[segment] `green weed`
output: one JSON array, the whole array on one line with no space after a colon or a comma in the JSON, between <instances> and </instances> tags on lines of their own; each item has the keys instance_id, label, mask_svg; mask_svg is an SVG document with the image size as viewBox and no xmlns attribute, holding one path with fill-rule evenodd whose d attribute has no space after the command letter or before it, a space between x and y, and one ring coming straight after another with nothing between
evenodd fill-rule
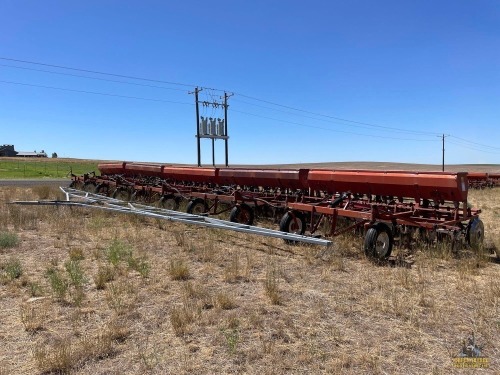
<instances>
[{"instance_id":1,"label":"green weed","mask_svg":"<svg viewBox=\"0 0 500 375\"><path fill-rule=\"evenodd\" d=\"M60 270L53 266L51 266L47 269L45 274L49 281L53 294L56 298L60 300L64 300L66 296L69 287L69 283Z\"/></svg>"},{"instance_id":2,"label":"green weed","mask_svg":"<svg viewBox=\"0 0 500 375\"><path fill-rule=\"evenodd\" d=\"M114 266L117 267L119 263L124 262L128 262L132 255L132 248L128 245L124 243L119 240L115 239L111 244L106 251L107 260Z\"/></svg>"},{"instance_id":3,"label":"green weed","mask_svg":"<svg viewBox=\"0 0 500 375\"><path fill-rule=\"evenodd\" d=\"M0 232L0 248L9 248L17 246L19 242L19 238L18 238L17 234L8 232Z\"/></svg>"},{"instance_id":4,"label":"green weed","mask_svg":"<svg viewBox=\"0 0 500 375\"><path fill-rule=\"evenodd\" d=\"M235 354L238 344L240 340L239 331L239 326L240 322L237 318L231 317L229 320L227 329L220 329L221 333L224 335L228 349L231 354Z\"/></svg>"},{"instance_id":5,"label":"green weed","mask_svg":"<svg viewBox=\"0 0 500 375\"><path fill-rule=\"evenodd\" d=\"M1 278L5 280L7 282L12 281L19 278L23 273L22 267L20 262L19 259L15 258L10 258L6 263L1 265L0 270L2 271L1 276Z\"/></svg>"},{"instance_id":6,"label":"green weed","mask_svg":"<svg viewBox=\"0 0 500 375\"><path fill-rule=\"evenodd\" d=\"M43 290L41 286L41 285L36 282L28 282L27 287L28 290L31 297L39 297L43 295Z\"/></svg>"},{"instance_id":7,"label":"green weed","mask_svg":"<svg viewBox=\"0 0 500 375\"><path fill-rule=\"evenodd\" d=\"M77 288L81 288L86 283L86 279L83 271L79 262L80 261L70 260L65 263L65 268L69 277L69 280L72 285Z\"/></svg>"},{"instance_id":8,"label":"green weed","mask_svg":"<svg viewBox=\"0 0 500 375\"><path fill-rule=\"evenodd\" d=\"M128 267L138 272L141 276L141 277L146 278L148 277L150 272L150 268L151 268L146 258L147 257L137 257L139 258L130 257L128 260Z\"/></svg>"}]
</instances>

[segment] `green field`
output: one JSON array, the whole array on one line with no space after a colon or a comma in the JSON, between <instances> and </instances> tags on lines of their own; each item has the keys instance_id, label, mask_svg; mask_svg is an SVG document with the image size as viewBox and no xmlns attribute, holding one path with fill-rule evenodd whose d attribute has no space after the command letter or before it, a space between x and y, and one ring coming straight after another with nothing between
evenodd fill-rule
<instances>
[{"instance_id":1,"label":"green field","mask_svg":"<svg viewBox=\"0 0 500 375\"><path fill-rule=\"evenodd\" d=\"M57 178L71 178L70 171L77 175L81 175L88 172L97 171L97 161L75 159L71 159L33 158L0 158L0 179Z\"/></svg>"}]
</instances>

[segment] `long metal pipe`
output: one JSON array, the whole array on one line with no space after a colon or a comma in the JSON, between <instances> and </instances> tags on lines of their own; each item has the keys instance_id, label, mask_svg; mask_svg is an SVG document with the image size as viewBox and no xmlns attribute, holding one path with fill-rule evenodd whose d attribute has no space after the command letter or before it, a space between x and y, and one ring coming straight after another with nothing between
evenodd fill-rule
<instances>
[{"instance_id":1,"label":"long metal pipe","mask_svg":"<svg viewBox=\"0 0 500 375\"><path fill-rule=\"evenodd\" d=\"M333 243L331 241L319 238L284 232L243 224L231 222L200 215L194 215L145 205L126 202L120 200L70 188L60 187L61 191L65 193L66 200L62 201L54 200L30 201L16 201L11 203L25 205L77 206L121 213L131 214L200 226L220 229L269 237L284 239L291 241L299 242L329 247Z\"/></svg>"}]
</instances>

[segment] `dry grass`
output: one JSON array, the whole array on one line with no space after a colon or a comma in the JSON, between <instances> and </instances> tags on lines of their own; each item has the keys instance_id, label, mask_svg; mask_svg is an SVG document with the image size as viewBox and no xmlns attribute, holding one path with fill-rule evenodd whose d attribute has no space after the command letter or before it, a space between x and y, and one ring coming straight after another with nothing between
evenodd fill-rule
<instances>
[{"instance_id":1,"label":"dry grass","mask_svg":"<svg viewBox=\"0 0 500 375\"><path fill-rule=\"evenodd\" d=\"M412 250L413 264L411 268L375 264L363 256L361 239L347 235L336 239L332 251L310 246L289 246L279 240L134 218L78 209L5 205L0 206L0 231L16 238L11 245L0 247L0 315L0 361L2 374L53 373L91 374L240 373L282 374L325 373L368 374L386 373L443 374L454 373L451 358L460 351L463 342L472 332L490 360L490 369L481 373L495 373L500 367L500 265L490 257L464 249L455 254L445 245L434 247L422 246ZM500 190L471 191L471 203L481 208L486 231L486 251L500 247ZM0 201L57 196L55 190L1 187Z\"/></svg>"}]
</instances>

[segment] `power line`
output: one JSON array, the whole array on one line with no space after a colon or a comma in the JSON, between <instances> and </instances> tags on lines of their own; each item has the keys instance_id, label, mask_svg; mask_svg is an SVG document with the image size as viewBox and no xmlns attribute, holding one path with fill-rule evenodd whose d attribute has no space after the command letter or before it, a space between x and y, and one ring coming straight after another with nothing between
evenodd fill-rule
<instances>
[{"instance_id":1,"label":"power line","mask_svg":"<svg viewBox=\"0 0 500 375\"><path fill-rule=\"evenodd\" d=\"M452 137L464 142L480 146L492 149L499 150L500 150L500 147L498 147L490 146L475 142L464 139L456 136L450 135Z\"/></svg>"},{"instance_id":2,"label":"power line","mask_svg":"<svg viewBox=\"0 0 500 375\"><path fill-rule=\"evenodd\" d=\"M269 107L256 104L236 99L232 99L235 101L255 106L261 108L268 109L279 112L298 116L328 123L360 128L365 129L369 129L380 128L380 126L372 125L359 125L348 123L342 122L338 122L342 120L336 120L337 122L328 119L314 117L302 114ZM431 136L436 135L437 133L418 131L395 128L384 127L384 129L389 129L400 132L418 135Z\"/></svg>"},{"instance_id":3,"label":"power line","mask_svg":"<svg viewBox=\"0 0 500 375\"><path fill-rule=\"evenodd\" d=\"M234 92L234 94L254 100L262 102L295 111L314 115L336 120L362 125L384 129L393 130L404 131L411 132L405 129L386 126L356 121L342 118L323 114L296 108L288 106L257 98ZM417 133L425 134L434 136L440 134L435 132L413 131Z\"/></svg>"},{"instance_id":4,"label":"power line","mask_svg":"<svg viewBox=\"0 0 500 375\"><path fill-rule=\"evenodd\" d=\"M278 119L233 109L234 112L284 123L288 123L294 125L339 133L349 134L367 137L397 140L423 142L435 142L435 140L431 140L411 138L404 138L375 135L352 132L327 128L319 126L305 124L292 121ZM162 99L138 97L91 91L63 88L51 86L39 85L17 82L0 80L1 83L17 85L40 88L88 94L106 96L140 100L169 103L187 105L194 105L191 103L166 100ZM495 154L499 154L496 152L487 151L477 148L463 145L457 142L449 141L450 143L470 149Z\"/></svg>"},{"instance_id":5,"label":"power line","mask_svg":"<svg viewBox=\"0 0 500 375\"><path fill-rule=\"evenodd\" d=\"M500 155L500 152L490 151L485 150L477 147L465 145L465 144L457 142L452 140L448 140L448 143L461 147L467 149L475 151L483 152L484 153Z\"/></svg>"},{"instance_id":6,"label":"power line","mask_svg":"<svg viewBox=\"0 0 500 375\"><path fill-rule=\"evenodd\" d=\"M0 80L0 83L19 85L33 87L65 91L81 93L98 95L123 98L134 99L148 101L162 102L178 104L189 105L194 105L191 103L173 101L160 99L139 97L114 94L98 92L82 90L71 89L49 86L39 85L23 83L10 81L6 81Z\"/></svg>"},{"instance_id":7,"label":"power line","mask_svg":"<svg viewBox=\"0 0 500 375\"><path fill-rule=\"evenodd\" d=\"M244 114L252 116L266 119L279 122L287 123L295 125L304 127L317 129L334 132L340 133L351 134L361 136L372 137L377 138L399 140L411 141L428 142L437 142L433 139L416 139L392 137L386 136L365 134L346 131L327 128L319 126L305 124L291 121L278 119L246 112L242 111L234 110L233 108L232 112Z\"/></svg>"},{"instance_id":8,"label":"power line","mask_svg":"<svg viewBox=\"0 0 500 375\"><path fill-rule=\"evenodd\" d=\"M91 91L63 88L51 86L40 85L17 82L0 80L0 83L11 84L32 87L48 89L65 91L89 94L106 96L140 100L170 103L188 105L193 105L190 103L182 102L159 99L120 95L116 94L106 93ZM233 110L235 112L252 116L267 119L274 121L287 123L304 127L312 128L329 131L340 133L350 134L362 136L386 139L414 141L433 141L431 140L414 139L391 137L358 133L327 128L318 126L310 125L284 120L277 119L259 115L241 111Z\"/></svg>"},{"instance_id":9,"label":"power line","mask_svg":"<svg viewBox=\"0 0 500 375\"><path fill-rule=\"evenodd\" d=\"M121 81L95 77L86 76L68 73L57 72L40 69L29 68L3 64L0 64L0 66L18 69L33 71L41 72L60 75L96 80L117 83L146 87L163 89L170 90L180 91L184 92L187 90L177 88L167 87L152 85L142 84L138 83Z\"/></svg>"},{"instance_id":10,"label":"power line","mask_svg":"<svg viewBox=\"0 0 500 375\"><path fill-rule=\"evenodd\" d=\"M366 127L391 130L413 134L430 135L435 136L440 134L435 132L415 131L405 129L374 124L346 119L297 108L239 93L232 93L242 97L293 111L358 125L361 128ZM194 87L195 85L178 82L161 80L111 73L97 71L64 66L10 58L0 56L0 60L10 61L27 64L31 64L69 70L136 80L188 87ZM189 103L164 100L160 99L146 98L113 94L80 90L69 89L47 86L37 85L8 81L0 81L0 82L5 83L44 88L49 89L69 91L89 94L100 95L142 100L193 105ZM314 126L310 126L298 123L266 117L240 111L240 113L256 116L282 122L286 122L301 126L312 127L324 130L352 134L366 136L363 134L331 129ZM451 135L449 136L465 142L479 146L495 150L500 150L499 147L490 146L466 140L462 138ZM136 83L108 80L102 78L73 75L77 77L129 84L140 85ZM71 74L33 69L28 68L16 67L17 68L45 72L54 74L71 75ZM417 139L409 139L371 135L366 135L373 137L389 139L406 140L412 140L417 141ZM200 87L200 88L223 92L228 91L214 88ZM321 119L300 115L307 118L311 118L316 120L325 121ZM469 147L451 142L466 148L473 149L473 147ZM165 87L148 86L167 89L174 89ZM483 152L489 152L481 149L474 149ZM285 111L279 111L286 113L292 114ZM267 107L268 109L277 110L272 108ZM183 91L181 88L176 90ZM252 104L247 102L247 104L256 105Z\"/></svg>"},{"instance_id":11,"label":"power line","mask_svg":"<svg viewBox=\"0 0 500 375\"><path fill-rule=\"evenodd\" d=\"M17 59L8 58L4 57L0 57L1 60L13 61L22 63L39 65L44 66L56 68L83 72L95 74L99 74L123 78L154 82L168 84L181 86L188 87L193 87L197 85L194 85L177 82L159 80L125 75L111 73L95 71L86 69L74 68L65 66L49 64Z\"/></svg>"},{"instance_id":12,"label":"power line","mask_svg":"<svg viewBox=\"0 0 500 375\"><path fill-rule=\"evenodd\" d=\"M47 66L60 69L64 69L95 74L107 75L117 77L153 82L176 85L187 87L193 87L197 86L202 89L207 89L222 92L228 91L220 89L211 88L177 82L166 81L118 74L90 70L51 64L41 63L32 61L22 60L4 57L0 57L1 60L4 60L36 65ZM394 130L405 132L411 132L405 129L379 125L356 121L309 111L292 107L257 98L248 95L232 92L234 94L253 100L284 108L298 112L310 114L322 117L345 122L379 128L381 129ZM432 135L439 135L439 133L429 132L414 132L417 133Z\"/></svg>"}]
</instances>

